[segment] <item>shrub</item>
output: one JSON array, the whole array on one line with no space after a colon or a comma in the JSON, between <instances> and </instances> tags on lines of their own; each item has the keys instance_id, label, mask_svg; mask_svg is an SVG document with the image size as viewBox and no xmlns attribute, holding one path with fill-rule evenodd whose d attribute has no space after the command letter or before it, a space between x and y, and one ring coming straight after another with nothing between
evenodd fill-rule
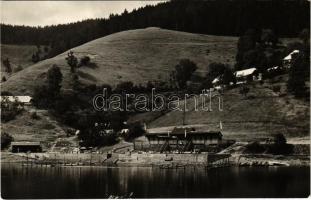
<instances>
[{"instance_id":1,"label":"shrub","mask_svg":"<svg viewBox=\"0 0 311 200\"><path fill-rule=\"evenodd\" d=\"M40 118L37 114L37 112L32 112L31 111L30 116L32 119L36 119L36 120Z\"/></svg>"},{"instance_id":2,"label":"shrub","mask_svg":"<svg viewBox=\"0 0 311 200\"><path fill-rule=\"evenodd\" d=\"M278 84L277 86L273 86L272 90L274 91L272 92L279 93L281 88Z\"/></svg>"},{"instance_id":3,"label":"shrub","mask_svg":"<svg viewBox=\"0 0 311 200\"><path fill-rule=\"evenodd\" d=\"M90 63L90 57L89 56L85 56L81 58L80 61L80 66L88 66Z\"/></svg>"},{"instance_id":4,"label":"shrub","mask_svg":"<svg viewBox=\"0 0 311 200\"><path fill-rule=\"evenodd\" d=\"M13 138L12 136L5 132L1 132L1 149L4 149L8 147L14 139Z\"/></svg>"},{"instance_id":5,"label":"shrub","mask_svg":"<svg viewBox=\"0 0 311 200\"><path fill-rule=\"evenodd\" d=\"M15 73L20 71L23 70L23 67L19 65L18 64L18 68L17 66L14 70Z\"/></svg>"},{"instance_id":6,"label":"shrub","mask_svg":"<svg viewBox=\"0 0 311 200\"><path fill-rule=\"evenodd\" d=\"M259 142L255 141L256 142L252 142L246 145L246 149L245 152L248 153L252 153L256 154L258 153L262 153L266 150L265 149L262 145L261 146Z\"/></svg>"},{"instance_id":7,"label":"shrub","mask_svg":"<svg viewBox=\"0 0 311 200\"><path fill-rule=\"evenodd\" d=\"M287 144L287 141L284 135L282 134L276 134L274 137L274 144L271 145L268 150L269 153L277 155L285 155L293 153L293 145L289 144Z\"/></svg>"},{"instance_id":8,"label":"shrub","mask_svg":"<svg viewBox=\"0 0 311 200\"><path fill-rule=\"evenodd\" d=\"M12 69L9 58L7 58L2 61L4 68L5 66L6 72L11 73L12 71Z\"/></svg>"},{"instance_id":9,"label":"shrub","mask_svg":"<svg viewBox=\"0 0 311 200\"><path fill-rule=\"evenodd\" d=\"M14 101L10 101L8 97L2 97L1 102L1 119L4 123L5 122L9 121L15 118L15 116L19 114L23 109L23 108L20 102L16 98Z\"/></svg>"},{"instance_id":10,"label":"shrub","mask_svg":"<svg viewBox=\"0 0 311 200\"><path fill-rule=\"evenodd\" d=\"M39 52L35 52L32 56L32 62L35 63L39 62L40 60Z\"/></svg>"},{"instance_id":11,"label":"shrub","mask_svg":"<svg viewBox=\"0 0 311 200\"><path fill-rule=\"evenodd\" d=\"M7 80L5 76L2 77L2 82L5 82Z\"/></svg>"},{"instance_id":12,"label":"shrub","mask_svg":"<svg viewBox=\"0 0 311 200\"><path fill-rule=\"evenodd\" d=\"M145 130L144 130L142 125L139 123L135 123L131 125L130 125L128 133L124 136L124 139L128 141L143 135L145 132Z\"/></svg>"}]
</instances>

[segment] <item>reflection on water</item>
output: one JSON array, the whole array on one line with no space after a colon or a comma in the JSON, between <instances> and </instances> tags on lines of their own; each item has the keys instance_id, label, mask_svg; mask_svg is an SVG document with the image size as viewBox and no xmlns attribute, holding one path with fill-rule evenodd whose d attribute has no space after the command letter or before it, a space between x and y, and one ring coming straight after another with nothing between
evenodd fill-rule
<instances>
[{"instance_id":1,"label":"reflection on water","mask_svg":"<svg viewBox=\"0 0 311 200\"><path fill-rule=\"evenodd\" d=\"M236 167L208 170L180 169L176 170L168 169L166 170L154 168L139 168L135 167L121 168L87 167L24 167L17 165L2 165L2 177L1 192L3 198L103 198L110 194L115 195L123 195L134 191L134 198L167 198L171 197L182 198L190 197L194 198L219 197L307 197L309 194L310 182L310 167L300 167L238 168Z\"/></svg>"}]
</instances>

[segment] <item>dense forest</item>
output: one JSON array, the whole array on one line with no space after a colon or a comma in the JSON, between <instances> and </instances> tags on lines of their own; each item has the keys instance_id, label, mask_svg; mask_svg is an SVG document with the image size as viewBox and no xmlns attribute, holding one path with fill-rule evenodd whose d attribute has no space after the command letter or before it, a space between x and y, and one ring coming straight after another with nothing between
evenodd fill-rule
<instances>
[{"instance_id":1,"label":"dense forest","mask_svg":"<svg viewBox=\"0 0 311 200\"><path fill-rule=\"evenodd\" d=\"M1 24L1 43L6 44L24 44L47 45L51 46L50 57L58 54L68 49L103 36L124 30L142 28L153 26L167 29L197 33L218 35L237 36L242 35L248 28L257 29L263 29L267 28L271 29L280 37L295 37L303 28L309 28L310 20L309 16L310 12L310 3L306 0L273 0L268 1L256 0L225 0L195 1L173 0L168 2L164 2L154 6L146 6L129 12L126 10L121 14L111 14L108 19L92 19L74 23L41 27L16 26Z\"/></svg>"}]
</instances>

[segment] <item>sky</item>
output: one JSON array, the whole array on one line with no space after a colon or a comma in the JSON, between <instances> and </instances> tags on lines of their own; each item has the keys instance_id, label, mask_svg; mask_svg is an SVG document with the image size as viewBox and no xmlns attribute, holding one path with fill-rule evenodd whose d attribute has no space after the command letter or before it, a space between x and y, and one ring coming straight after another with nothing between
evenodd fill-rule
<instances>
[{"instance_id":1,"label":"sky","mask_svg":"<svg viewBox=\"0 0 311 200\"><path fill-rule=\"evenodd\" d=\"M148 1L143 1L0 1L1 11L1 23L18 25L41 26L56 24L60 24L79 21L86 19L95 18L107 18L112 13L116 14L122 13L126 8L129 12L136 8L142 7L146 5L153 5L158 3L162 1Z\"/></svg>"}]
</instances>

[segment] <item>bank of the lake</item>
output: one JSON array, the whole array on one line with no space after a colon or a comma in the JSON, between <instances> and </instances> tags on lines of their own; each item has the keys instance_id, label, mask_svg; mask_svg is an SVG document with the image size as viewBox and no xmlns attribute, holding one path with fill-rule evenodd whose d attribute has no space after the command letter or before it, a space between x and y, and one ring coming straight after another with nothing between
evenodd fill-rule
<instances>
[{"instance_id":1,"label":"bank of the lake","mask_svg":"<svg viewBox=\"0 0 311 200\"><path fill-rule=\"evenodd\" d=\"M310 155L287 155L255 154L219 154L213 155L206 153L194 154L175 154L171 153L165 154L141 152L115 153L81 153L77 154L67 153L32 153L28 154L24 153L19 153L1 152L1 163L19 163L25 165L72 165L89 166L93 165L100 166L155 166L172 165L205 167L213 163L211 160L216 160L216 165L218 158L220 164L235 166L310 166Z\"/></svg>"}]
</instances>

